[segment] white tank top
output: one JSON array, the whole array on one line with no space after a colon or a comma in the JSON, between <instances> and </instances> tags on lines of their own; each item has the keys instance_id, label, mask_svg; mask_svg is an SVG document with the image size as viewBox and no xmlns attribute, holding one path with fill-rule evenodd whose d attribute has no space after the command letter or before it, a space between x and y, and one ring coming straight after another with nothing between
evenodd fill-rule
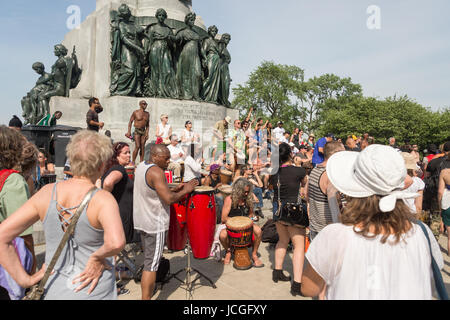
<instances>
[{"instance_id":1,"label":"white tank top","mask_svg":"<svg viewBox=\"0 0 450 320\"><path fill-rule=\"evenodd\" d=\"M146 162L142 162L136 169L135 176L133 202L134 228L137 230L142 231L148 234L154 234L168 231L170 222L170 206L166 205L159 197L156 191L147 184L146 175L149 169L155 166L155 164L147 164Z\"/></svg>"},{"instance_id":2,"label":"white tank top","mask_svg":"<svg viewBox=\"0 0 450 320\"><path fill-rule=\"evenodd\" d=\"M165 124L167 125L165 126L164 127L162 123L159 123L159 134L162 134L162 138L165 139L169 138L169 134L171 127L169 124Z\"/></svg>"}]
</instances>

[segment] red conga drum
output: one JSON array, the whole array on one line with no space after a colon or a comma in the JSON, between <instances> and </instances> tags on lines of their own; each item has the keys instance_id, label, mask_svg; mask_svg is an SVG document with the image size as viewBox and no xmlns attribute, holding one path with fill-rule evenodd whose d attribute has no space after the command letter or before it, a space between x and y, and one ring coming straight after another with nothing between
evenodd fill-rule
<instances>
[{"instance_id":1,"label":"red conga drum","mask_svg":"<svg viewBox=\"0 0 450 320\"><path fill-rule=\"evenodd\" d=\"M184 198L177 203L172 205L170 208L170 224L167 242L167 246L169 250L174 251L179 251L184 250L187 243L188 234L187 225L187 206L189 201L189 197L187 194Z\"/></svg>"},{"instance_id":2,"label":"red conga drum","mask_svg":"<svg viewBox=\"0 0 450 320\"><path fill-rule=\"evenodd\" d=\"M191 196L189 200L187 219L188 232L194 258L199 259L206 259L210 257L210 254L214 240L216 224L216 207L214 195L214 189L210 187L197 187Z\"/></svg>"},{"instance_id":3,"label":"red conga drum","mask_svg":"<svg viewBox=\"0 0 450 320\"><path fill-rule=\"evenodd\" d=\"M134 180L135 175L135 171L136 167L132 166L129 166L125 167L125 169L128 175L131 180Z\"/></svg>"}]
</instances>

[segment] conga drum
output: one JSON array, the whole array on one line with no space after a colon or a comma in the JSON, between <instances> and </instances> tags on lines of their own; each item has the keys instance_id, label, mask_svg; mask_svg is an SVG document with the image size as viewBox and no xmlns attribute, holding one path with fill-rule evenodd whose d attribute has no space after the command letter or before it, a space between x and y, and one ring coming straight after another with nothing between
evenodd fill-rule
<instances>
[{"instance_id":1,"label":"conga drum","mask_svg":"<svg viewBox=\"0 0 450 320\"><path fill-rule=\"evenodd\" d=\"M230 248L234 253L234 268L238 270L249 270L252 266L252 261L248 251L248 247L252 245L253 235L253 222L250 218L246 217L233 217L228 219L226 224Z\"/></svg>"},{"instance_id":2,"label":"conga drum","mask_svg":"<svg viewBox=\"0 0 450 320\"><path fill-rule=\"evenodd\" d=\"M228 185L222 185L222 186L218 188L218 189L220 193L224 199L229 196L231 195L232 191L232 186Z\"/></svg>"},{"instance_id":3,"label":"conga drum","mask_svg":"<svg viewBox=\"0 0 450 320\"><path fill-rule=\"evenodd\" d=\"M188 237L187 226L187 212L189 197L189 195L187 195L177 203L171 205L170 210L170 223L167 241L167 246L169 250L174 251L180 251L185 249L187 242ZM176 185L172 183L171 187L176 187Z\"/></svg>"},{"instance_id":4,"label":"conga drum","mask_svg":"<svg viewBox=\"0 0 450 320\"><path fill-rule=\"evenodd\" d=\"M135 169L137 169L133 166L128 166L126 167L125 168L125 169L127 173L127 174L131 180L134 180L135 173Z\"/></svg>"},{"instance_id":5,"label":"conga drum","mask_svg":"<svg viewBox=\"0 0 450 320\"><path fill-rule=\"evenodd\" d=\"M232 178L232 172L228 170L224 169L223 168L220 172L220 176L221 182L223 185L227 185L231 184Z\"/></svg>"},{"instance_id":6,"label":"conga drum","mask_svg":"<svg viewBox=\"0 0 450 320\"><path fill-rule=\"evenodd\" d=\"M187 225L190 242L194 258L199 259L206 259L210 257L210 254L214 240L216 224L216 207L214 193L214 188L203 186L205 187L197 187L191 196L188 202Z\"/></svg>"}]
</instances>

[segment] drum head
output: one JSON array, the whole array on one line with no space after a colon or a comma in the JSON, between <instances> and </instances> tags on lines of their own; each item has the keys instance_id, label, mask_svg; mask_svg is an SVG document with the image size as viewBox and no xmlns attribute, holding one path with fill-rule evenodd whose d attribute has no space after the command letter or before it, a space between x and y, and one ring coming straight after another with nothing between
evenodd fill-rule
<instances>
[{"instance_id":1,"label":"drum head","mask_svg":"<svg viewBox=\"0 0 450 320\"><path fill-rule=\"evenodd\" d=\"M195 193L200 194L205 194L214 193L214 188L207 186L200 186L195 188Z\"/></svg>"},{"instance_id":2,"label":"drum head","mask_svg":"<svg viewBox=\"0 0 450 320\"><path fill-rule=\"evenodd\" d=\"M222 172L220 173L226 176L232 176L232 172L228 170L224 169L223 169L219 172Z\"/></svg>"},{"instance_id":3,"label":"drum head","mask_svg":"<svg viewBox=\"0 0 450 320\"><path fill-rule=\"evenodd\" d=\"M218 188L218 190L222 193L227 195L231 195L232 191L232 186L228 185L225 185Z\"/></svg>"},{"instance_id":4,"label":"drum head","mask_svg":"<svg viewBox=\"0 0 450 320\"><path fill-rule=\"evenodd\" d=\"M253 221L250 218L246 217L233 217L228 219L226 224L227 228L234 230L245 230L249 228L253 225Z\"/></svg>"}]
</instances>

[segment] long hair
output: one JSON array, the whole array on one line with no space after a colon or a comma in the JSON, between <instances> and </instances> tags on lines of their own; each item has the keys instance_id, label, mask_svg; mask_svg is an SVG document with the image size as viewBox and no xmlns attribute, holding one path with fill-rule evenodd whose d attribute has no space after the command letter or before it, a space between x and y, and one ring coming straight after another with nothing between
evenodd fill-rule
<instances>
[{"instance_id":1,"label":"long hair","mask_svg":"<svg viewBox=\"0 0 450 320\"><path fill-rule=\"evenodd\" d=\"M21 159L21 152L25 143L26 139L24 141L23 137L17 130L11 129L5 126L0 126L0 169L11 169L20 163Z\"/></svg>"},{"instance_id":2,"label":"long hair","mask_svg":"<svg viewBox=\"0 0 450 320\"><path fill-rule=\"evenodd\" d=\"M378 235L383 234L381 243L385 243L391 234L395 236L395 243L400 242L402 237L410 228L415 218L408 208L402 200L398 200L393 211L387 213L381 212L379 206L380 196L374 195L366 198L347 198L348 202L341 217L341 221L344 225L353 226L354 232L361 235L366 238L372 239L377 237ZM375 230L370 230L371 226Z\"/></svg>"},{"instance_id":3,"label":"long hair","mask_svg":"<svg viewBox=\"0 0 450 320\"><path fill-rule=\"evenodd\" d=\"M239 206L239 202L244 201L245 202L245 206L251 209L253 208L253 186L251 182L245 178L239 178L233 185L231 197L232 201L232 208L236 210ZM250 191L248 195L245 195L245 191L246 187L250 187L249 191Z\"/></svg>"},{"instance_id":4,"label":"long hair","mask_svg":"<svg viewBox=\"0 0 450 320\"><path fill-rule=\"evenodd\" d=\"M122 151L125 147L129 147L129 144L128 144L124 142L118 142L114 144L112 148L113 150L113 154L109 160L107 162L105 168L105 173L107 172L113 167L117 165L119 165L118 157L121 153Z\"/></svg>"}]
</instances>

